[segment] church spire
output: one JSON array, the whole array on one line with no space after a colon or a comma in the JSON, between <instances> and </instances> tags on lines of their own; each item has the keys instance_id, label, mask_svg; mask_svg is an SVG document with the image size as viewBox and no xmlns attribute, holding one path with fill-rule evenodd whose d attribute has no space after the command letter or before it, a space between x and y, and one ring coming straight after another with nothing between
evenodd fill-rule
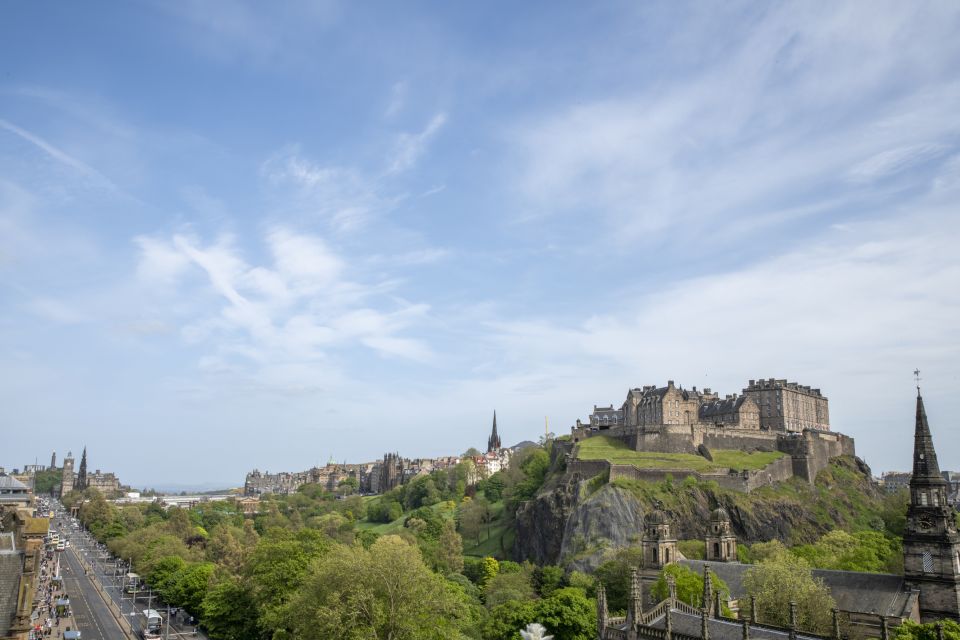
<instances>
[{"instance_id":1,"label":"church spire","mask_svg":"<svg viewBox=\"0 0 960 640\"><path fill-rule=\"evenodd\" d=\"M488 453L498 451L501 447L501 440L497 428L496 410L494 411L493 418L492 432L488 440Z\"/></svg>"},{"instance_id":2,"label":"church spire","mask_svg":"<svg viewBox=\"0 0 960 640\"><path fill-rule=\"evenodd\" d=\"M926 415L922 397L918 388L916 411L915 442L912 479L911 484L919 480L927 481L932 480L943 482Z\"/></svg>"}]
</instances>

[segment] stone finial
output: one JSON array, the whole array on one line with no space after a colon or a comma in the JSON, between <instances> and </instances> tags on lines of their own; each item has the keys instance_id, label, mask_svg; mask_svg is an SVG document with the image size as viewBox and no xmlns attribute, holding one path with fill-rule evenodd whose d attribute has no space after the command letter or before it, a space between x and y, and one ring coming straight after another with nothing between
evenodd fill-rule
<instances>
[{"instance_id":1,"label":"stone finial","mask_svg":"<svg viewBox=\"0 0 960 640\"><path fill-rule=\"evenodd\" d=\"M675 604L676 600L676 579L671 575L667 575L667 581L670 603L671 607Z\"/></svg>"},{"instance_id":2,"label":"stone finial","mask_svg":"<svg viewBox=\"0 0 960 640\"><path fill-rule=\"evenodd\" d=\"M746 619L742 621L742 640L750 640L750 622Z\"/></svg>"},{"instance_id":3,"label":"stone finial","mask_svg":"<svg viewBox=\"0 0 960 640\"><path fill-rule=\"evenodd\" d=\"M881 640L889 640L889 630L887 618L881 614L880 618Z\"/></svg>"},{"instance_id":4,"label":"stone finial","mask_svg":"<svg viewBox=\"0 0 960 640\"><path fill-rule=\"evenodd\" d=\"M701 609L701 640L709 640L709 634L708 621L709 615L707 606Z\"/></svg>"},{"instance_id":5,"label":"stone finial","mask_svg":"<svg viewBox=\"0 0 960 640\"><path fill-rule=\"evenodd\" d=\"M717 619L720 619L722 616L722 597L721 593L718 588L714 593L714 614Z\"/></svg>"},{"instance_id":6,"label":"stone finial","mask_svg":"<svg viewBox=\"0 0 960 640\"><path fill-rule=\"evenodd\" d=\"M944 629L942 620L936 623L936 628L937 640L944 640Z\"/></svg>"},{"instance_id":7,"label":"stone finial","mask_svg":"<svg viewBox=\"0 0 960 640\"><path fill-rule=\"evenodd\" d=\"M751 624L756 624L758 619L757 616L757 604L755 595L750 595L750 620Z\"/></svg>"},{"instance_id":8,"label":"stone finial","mask_svg":"<svg viewBox=\"0 0 960 640\"><path fill-rule=\"evenodd\" d=\"M833 633L832 638L835 640L840 640L840 633L839 612L838 608L835 607L831 609L832 615L832 631Z\"/></svg>"},{"instance_id":9,"label":"stone finial","mask_svg":"<svg viewBox=\"0 0 960 640\"><path fill-rule=\"evenodd\" d=\"M672 640L672 602L666 607L665 616L665 640Z\"/></svg>"},{"instance_id":10,"label":"stone finial","mask_svg":"<svg viewBox=\"0 0 960 640\"><path fill-rule=\"evenodd\" d=\"M708 568L705 564L703 572L703 588L702 605L708 614L713 614L712 607L713 609L713 590L712 579Z\"/></svg>"}]
</instances>

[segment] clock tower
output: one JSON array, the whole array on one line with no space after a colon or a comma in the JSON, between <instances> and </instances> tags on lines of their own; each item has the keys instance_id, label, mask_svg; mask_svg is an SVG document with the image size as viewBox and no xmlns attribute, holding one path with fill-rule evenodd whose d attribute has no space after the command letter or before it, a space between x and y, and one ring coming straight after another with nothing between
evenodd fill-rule
<instances>
[{"instance_id":1,"label":"clock tower","mask_svg":"<svg viewBox=\"0 0 960 640\"><path fill-rule=\"evenodd\" d=\"M918 389L916 412L915 441L912 477L910 483L910 499L903 541L905 580L920 590L919 605L922 622L927 622L947 618L960 621L960 535L957 530L953 510L947 503L947 482L941 475L926 416L923 401Z\"/></svg>"}]
</instances>

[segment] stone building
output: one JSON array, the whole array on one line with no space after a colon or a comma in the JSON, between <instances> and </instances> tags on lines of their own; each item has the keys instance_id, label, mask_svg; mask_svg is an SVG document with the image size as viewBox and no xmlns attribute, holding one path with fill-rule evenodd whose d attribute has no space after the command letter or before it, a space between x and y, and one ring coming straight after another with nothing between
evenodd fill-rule
<instances>
[{"instance_id":1,"label":"stone building","mask_svg":"<svg viewBox=\"0 0 960 640\"><path fill-rule=\"evenodd\" d=\"M65 495L74 489L75 481L76 479L74 471L74 459L71 452L68 453L65 459L64 457L60 493L61 497Z\"/></svg>"},{"instance_id":2,"label":"stone building","mask_svg":"<svg viewBox=\"0 0 960 640\"><path fill-rule=\"evenodd\" d=\"M727 396L722 400L702 401L699 407L698 419L700 423L723 427L728 427L757 430L761 428L760 415L760 410L755 401L750 396L733 394Z\"/></svg>"},{"instance_id":3,"label":"stone building","mask_svg":"<svg viewBox=\"0 0 960 640\"><path fill-rule=\"evenodd\" d=\"M644 531L641 543L644 569L658 569L678 559L676 538L672 535L670 523L666 515L661 510L655 510L644 521Z\"/></svg>"},{"instance_id":4,"label":"stone building","mask_svg":"<svg viewBox=\"0 0 960 640\"><path fill-rule=\"evenodd\" d=\"M616 409L611 405L604 407L599 407L595 404L593 410L589 417L590 426L595 429L602 430L620 426L624 423L624 414L623 409Z\"/></svg>"},{"instance_id":5,"label":"stone building","mask_svg":"<svg viewBox=\"0 0 960 640\"><path fill-rule=\"evenodd\" d=\"M4 474L0 474L0 640L27 640L30 636L36 589L43 549L43 539L49 531L49 519L33 517L33 497L23 484Z\"/></svg>"},{"instance_id":6,"label":"stone building","mask_svg":"<svg viewBox=\"0 0 960 640\"><path fill-rule=\"evenodd\" d=\"M86 479L86 487L96 489L105 496L109 496L118 492L121 490L121 483L114 473L102 472L99 468L92 474L87 474Z\"/></svg>"},{"instance_id":7,"label":"stone building","mask_svg":"<svg viewBox=\"0 0 960 640\"><path fill-rule=\"evenodd\" d=\"M646 386L630 390L622 409L624 424L628 426L676 425L686 425L698 422L701 394L694 389L689 391L675 386L674 381L670 380L665 387Z\"/></svg>"},{"instance_id":8,"label":"stone building","mask_svg":"<svg viewBox=\"0 0 960 640\"><path fill-rule=\"evenodd\" d=\"M820 390L782 379L771 378L766 380L750 380L747 388L743 389L744 394L752 398L760 410L760 421L762 428L778 431L800 432L806 429L829 430L829 420L828 399L822 395Z\"/></svg>"}]
</instances>

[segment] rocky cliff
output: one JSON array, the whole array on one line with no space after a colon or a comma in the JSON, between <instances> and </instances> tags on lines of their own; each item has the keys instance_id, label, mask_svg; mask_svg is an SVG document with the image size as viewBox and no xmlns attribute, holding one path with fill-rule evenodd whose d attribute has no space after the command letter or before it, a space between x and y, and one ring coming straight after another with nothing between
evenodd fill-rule
<instances>
[{"instance_id":1,"label":"rocky cliff","mask_svg":"<svg viewBox=\"0 0 960 640\"><path fill-rule=\"evenodd\" d=\"M585 479L569 474L559 474L518 511L515 556L519 560L530 560L539 564L559 564L581 570L594 570L614 549L639 544L642 536L644 516L659 503L672 519L674 535L680 540L700 540L704 538L711 510L721 505L728 511L738 540L747 543L779 539L789 543L811 542L827 531L838 528L853 529L868 527L882 528L883 494L870 482L869 469L853 458L837 458L819 475L814 486L796 479L746 494L721 489L712 483L696 483L692 479L654 483L620 481L605 483L602 478Z\"/></svg>"}]
</instances>

